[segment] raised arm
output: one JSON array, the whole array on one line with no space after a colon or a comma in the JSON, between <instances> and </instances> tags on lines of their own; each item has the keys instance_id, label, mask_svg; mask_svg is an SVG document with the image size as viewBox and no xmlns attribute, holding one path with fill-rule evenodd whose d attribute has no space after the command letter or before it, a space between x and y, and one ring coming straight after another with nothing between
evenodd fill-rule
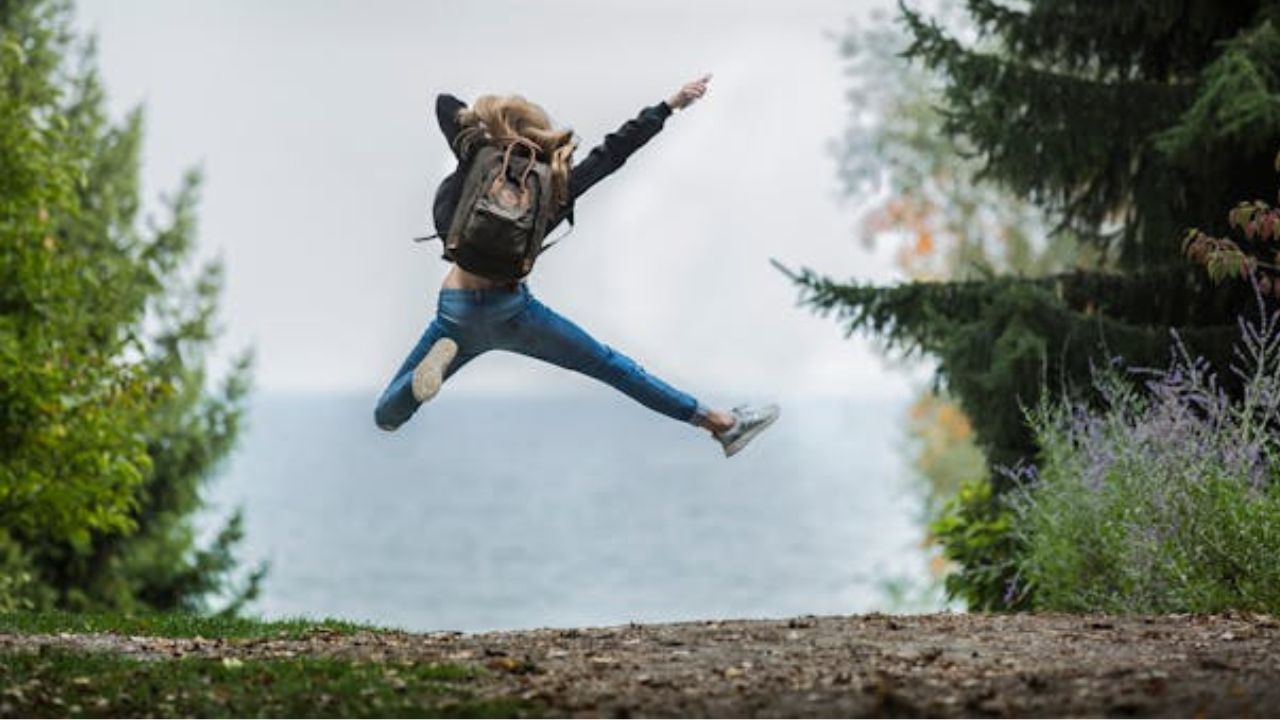
<instances>
[{"instance_id":1,"label":"raised arm","mask_svg":"<svg viewBox=\"0 0 1280 720\"><path fill-rule=\"evenodd\" d=\"M436 104L436 112L437 120L441 130L455 157L460 156L454 142L460 130L460 126L457 119L458 112L466 107L466 104L451 94L444 93L437 95Z\"/></svg>"},{"instance_id":2,"label":"raised arm","mask_svg":"<svg viewBox=\"0 0 1280 720\"><path fill-rule=\"evenodd\" d=\"M665 121L674 110L686 107L704 95L711 76L707 75L685 85L667 100L645 108L634 118L626 122L617 130L607 135L602 143L591 150L587 157L573 167L570 174L569 191L571 199L575 199L595 184L622 166L629 156L645 144L663 128Z\"/></svg>"}]
</instances>

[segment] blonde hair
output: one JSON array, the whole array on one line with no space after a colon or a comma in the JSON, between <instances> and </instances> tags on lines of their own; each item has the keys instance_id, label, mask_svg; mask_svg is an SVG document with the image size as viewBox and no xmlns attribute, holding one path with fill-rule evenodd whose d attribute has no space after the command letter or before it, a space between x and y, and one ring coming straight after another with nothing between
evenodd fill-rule
<instances>
[{"instance_id":1,"label":"blonde hair","mask_svg":"<svg viewBox=\"0 0 1280 720\"><path fill-rule=\"evenodd\" d=\"M486 95L478 98L472 106L459 111L457 119L462 129L454 140L459 152L464 157L483 143L506 145L512 142L523 141L531 143L539 149L542 160L550 164L552 180L552 200L558 208L569 201L568 184L572 155L576 147L571 129L553 129L549 116L542 108L518 95L502 96Z\"/></svg>"}]
</instances>

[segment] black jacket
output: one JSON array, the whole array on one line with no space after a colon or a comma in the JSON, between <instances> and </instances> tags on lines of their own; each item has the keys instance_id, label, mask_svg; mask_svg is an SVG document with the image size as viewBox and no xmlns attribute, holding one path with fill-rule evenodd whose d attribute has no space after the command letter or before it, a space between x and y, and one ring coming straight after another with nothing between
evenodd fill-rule
<instances>
[{"instance_id":1,"label":"black jacket","mask_svg":"<svg viewBox=\"0 0 1280 720\"><path fill-rule=\"evenodd\" d=\"M567 218L572 223L574 203L577 198L598 182L625 164L627 158L660 131L673 110L664 102L644 108L636 117L626 122L617 130L607 135L600 145L592 149L586 158L571 167L569 179L569 202L553 220L548 228L548 233ZM456 114L467 106L452 94L441 94L437 97L436 112L440 128L459 162L456 170L444 179L437 190L433 208L433 218L436 229L442 238L447 236L459 198L465 173L465 162L454 142L460 129Z\"/></svg>"}]
</instances>

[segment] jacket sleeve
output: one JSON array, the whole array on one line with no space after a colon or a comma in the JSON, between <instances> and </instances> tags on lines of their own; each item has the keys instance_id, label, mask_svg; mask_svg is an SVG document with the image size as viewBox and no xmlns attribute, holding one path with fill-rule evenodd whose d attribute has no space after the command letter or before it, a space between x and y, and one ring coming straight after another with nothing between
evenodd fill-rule
<instances>
[{"instance_id":1,"label":"jacket sleeve","mask_svg":"<svg viewBox=\"0 0 1280 720\"><path fill-rule=\"evenodd\" d=\"M624 165L628 157L646 143L662 129L666 120L672 113L672 108L665 101L645 108L634 118L626 122L617 130L607 135L602 143L591 150L585 159L573 166L570 173L569 190L571 201L601 180Z\"/></svg>"},{"instance_id":2,"label":"jacket sleeve","mask_svg":"<svg viewBox=\"0 0 1280 720\"><path fill-rule=\"evenodd\" d=\"M456 117L459 111L466 108L466 104L451 94L442 93L437 96L436 103L436 114L438 123L446 141L455 155L460 159L458 149L455 145L455 140L461 128Z\"/></svg>"}]
</instances>

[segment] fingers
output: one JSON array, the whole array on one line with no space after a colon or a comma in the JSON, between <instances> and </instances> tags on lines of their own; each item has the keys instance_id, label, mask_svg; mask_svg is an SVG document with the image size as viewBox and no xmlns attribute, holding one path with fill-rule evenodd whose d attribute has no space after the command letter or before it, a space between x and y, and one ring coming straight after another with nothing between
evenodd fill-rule
<instances>
[{"instance_id":1,"label":"fingers","mask_svg":"<svg viewBox=\"0 0 1280 720\"><path fill-rule=\"evenodd\" d=\"M686 84L683 89L685 93L691 100L701 98L706 92L712 75L709 73L700 78Z\"/></svg>"},{"instance_id":2,"label":"fingers","mask_svg":"<svg viewBox=\"0 0 1280 720\"><path fill-rule=\"evenodd\" d=\"M680 89L671 99L672 106L676 108L682 108L703 97L706 93L708 84L712 76L711 73L707 73L702 76L683 85Z\"/></svg>"}]
</instances>

